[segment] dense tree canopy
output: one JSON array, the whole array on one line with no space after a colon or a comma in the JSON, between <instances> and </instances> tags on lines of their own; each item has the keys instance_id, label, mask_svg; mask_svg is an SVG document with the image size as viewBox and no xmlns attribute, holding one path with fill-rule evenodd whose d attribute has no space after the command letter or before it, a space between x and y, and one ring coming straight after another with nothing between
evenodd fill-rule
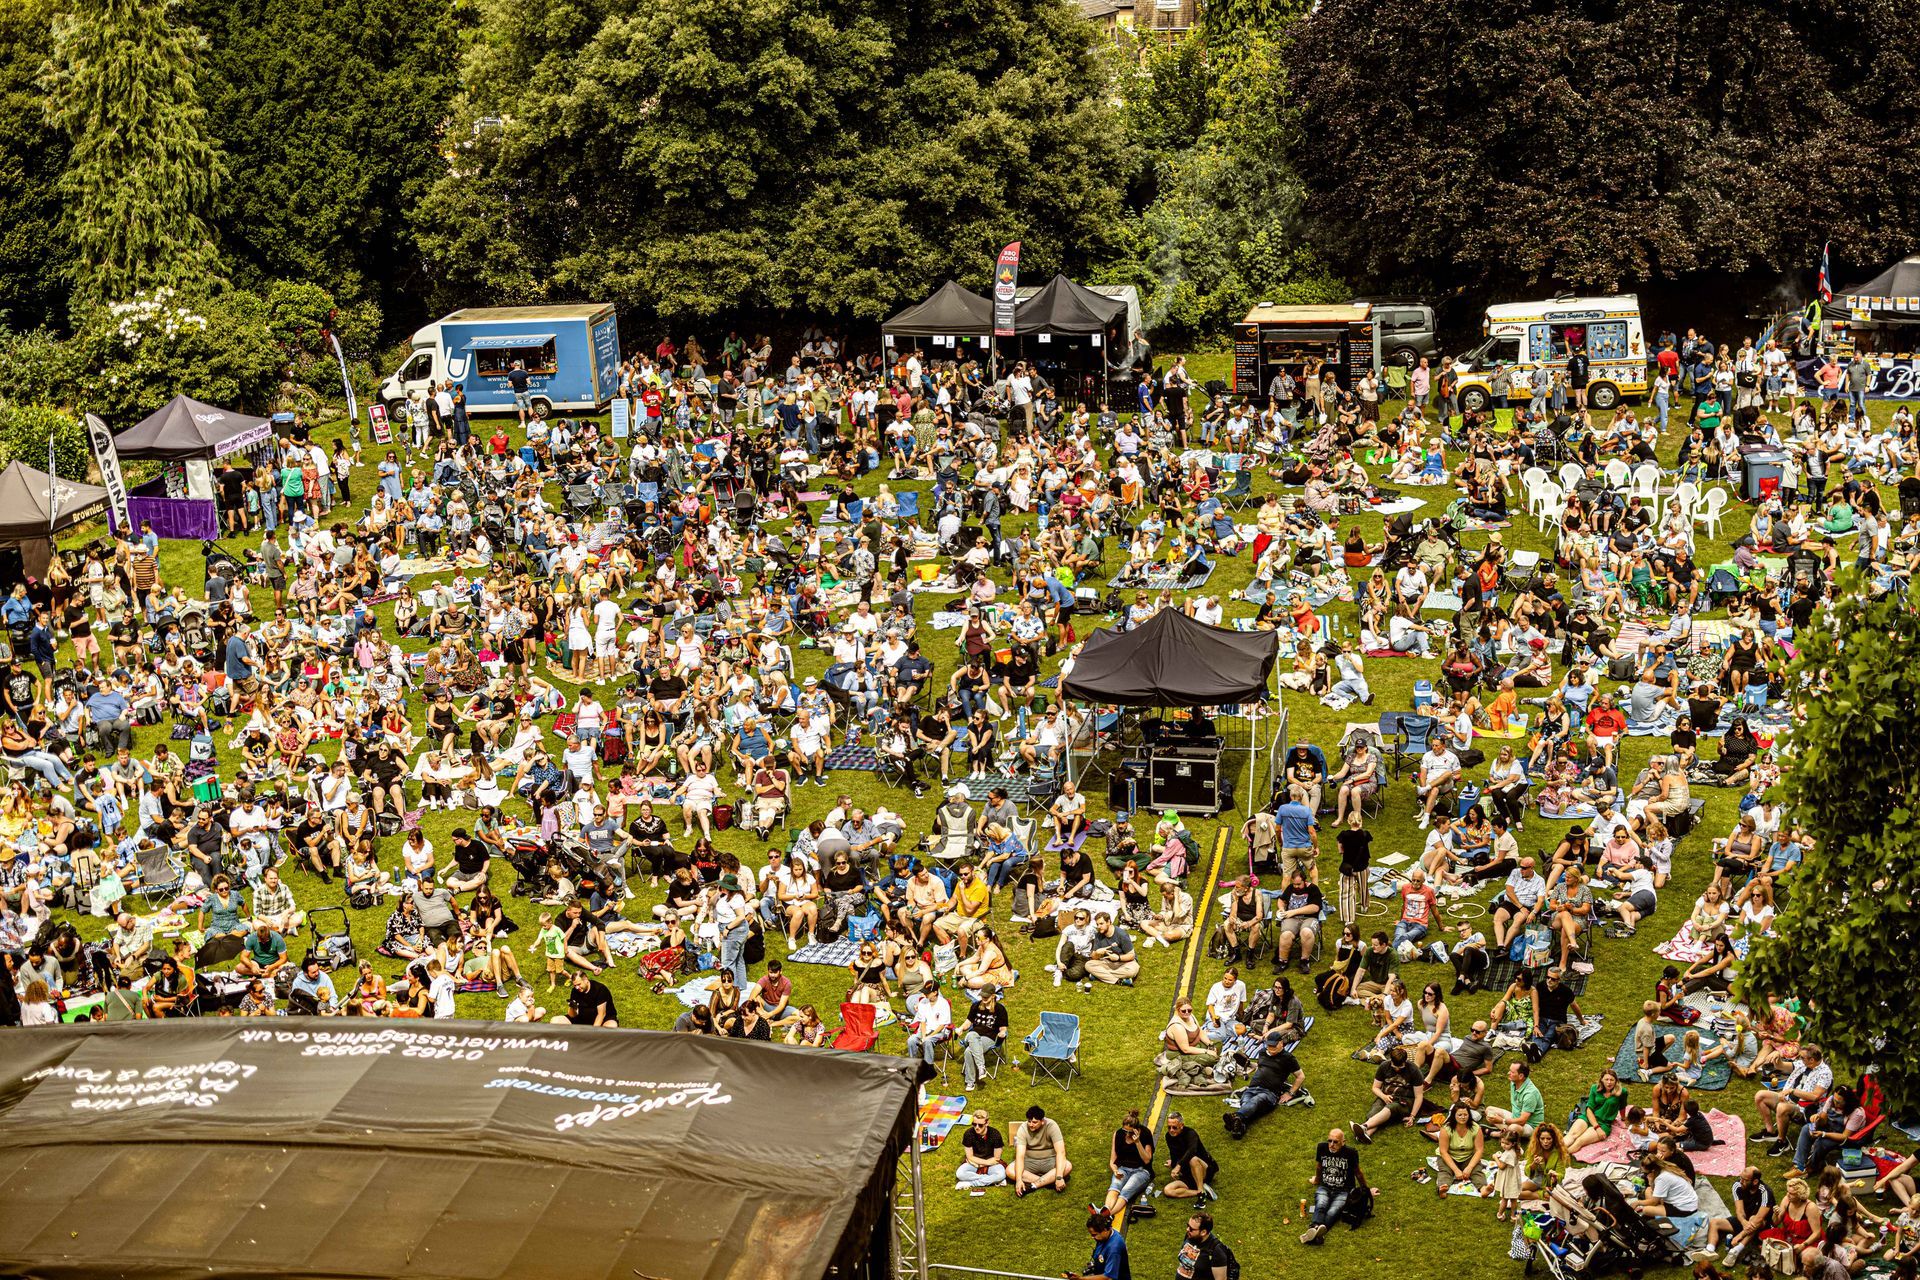
<instances>
[{"instance_id":1,"label":"dense tree canopy","mask_svg":"<svg viewBox=\"0 0 1920 1280\"><path fill-rule=\"evenodd\" d=\"M875 317L948 275L984 280L994 249L1020 238L1035 270L1082 266L1110 237L1117 215L1120 136L1090 44L1091 28L1061 0L944 0L907 7L861 0L488 0L450 141L456 162L419 211L419 235L450 298L599 295L675 318L768 307Z\"/></svg>"},{"instance_id":2,"label":"dense tree canopy","mask_svg":"<svg viewBox=\"0 0 1920 1280\"><path fill-rule=\"evenodd\" d=\"M197 56L203 37L178 20L167 0L79 0L52 20L52 46L39 81L46 94L47 119L68 135L73 148L59 182L75 297L82 302L112 301L147 287L187 284L197 287L220 274L219 256L205 215L225 171L209 133L197 85Z\"/></svg>"},{"instance_id":3,"label":"dense tree canopy","mask_svg":"<svg viewBox=\"0 0 1920 1280\"><path fill-rule=\"evenodd\" d=\"M1245 24L1213 23L1170 44L1144 44L1139 74L1127 78L1126 115L1137 167L1133 186L1144 207L1123 228L1120 254L1104 270L1108 279L1141 287L1145 318L1164 342L1185 343L1214 337L1256 301L1305 302L1348 296L1340 282L1329 276L1302 235L1302 188L1285 155L1292 124L1283 102L1286 76L1277 29L1255 25L1263 6L1255 4Z\"/></svg>"},{"instance_id":4,"label":"dense tree canopy","mask_svg":"<svg viewBox=\"0 0 1920 1280\"><path fill-rule=\"evenodd\" d=\"M1877 1064L1884 1089L1902 1110L1920 1100L1920 1034L1906 1001L1888 995L1910 990L1912 956L1920 951L1920 815L1914 807L1920 785L1920 750L1916 750L1916 715L1920 713L1920 631L1910 604L1896 593L1869 600L1857 583L1836 593L1832 618L1794 637L1801 647L1792 676L1819 682L1817 695L1803 697L1791 741L1791 763L1777 789L1779 800L1816 841L1800 869L1785 879L1787 890L1775 931L1757 939L1743 971L1744 994L1758 1007L1769 996L1800 998L1810 1039L1821 1044L1847 1068Z\"/></svg>"},{"instance_id":5,"label":"dense tree canopy","mask_svg":"<svg viewBox=\"0 0 1920 1280\"><path fill-rule=\"evenodd\" d=\"M367 298L392 311L421 291L407 212L445 167L436 151L458 68L460 33L450 0L187 0L178 12L207 36L198 81L210 132L237 178L221 188L211 214L236 282L252 288L274 278L306 281L348 298Z\"/></svg>"},{"instance_id":6,"label":"dense tree canopy","mask_svg":"<svg viewBox=\"0 0 1920 1280\"><path fill-rule=\"evenodd\" d=\"M59 200L52 177L64 169L67 151L66 140L46 119L43 97L36 84L50 29L52 0L11 0L0 6L0 317L10 326L32 330L64 313L66 255L58 235Z\"/></svg>"},{"instance_id":7,"label":"dense tree canopy","mask_svg":"<svg viewBox=\"0 0 1920 1280\"><path fill-rule=\"evenodd\" d=\"M1598 0L1420 0L1327 0L1295 27L1289 81L1300 118L1292 155L1310 193L1316 239L1358 278L1470 287L1556 284L1608 289L1705 270L1805 267L1830 239L1858 262L1910 252L1920 225L1920 155L1910 145L1920 127L1920 9L1902 0L1754 5L1718 0L1682 6Z\"/></svg>"}]
</instances>

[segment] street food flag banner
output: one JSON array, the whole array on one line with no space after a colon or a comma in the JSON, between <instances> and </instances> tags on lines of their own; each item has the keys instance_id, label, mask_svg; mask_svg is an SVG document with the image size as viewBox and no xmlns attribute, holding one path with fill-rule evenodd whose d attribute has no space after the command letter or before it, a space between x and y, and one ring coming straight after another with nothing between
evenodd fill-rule
<instances>
[{"instance_id":1,"label":"street food flag banner","mask_svg":"<svg viewBox=\"0 0 1920 1280\"><path fill-rule=\"evenodd\" d=\"M1018 273L1021 242L1012 242L1000 252L996 265L992 298L993 306L993 330L995 338L1015 336L1015 315Z\"/></svg>"},{"instance_id":2,"label":"street food flag banner","mask_svg":"<svg viewBox=\"0 0 1920 1280\"><path fill-rule=\"evenodd\" d=\"M105 487L108 492L110 508L115 528L124 535L132 532L127 493L111 431L97 415L87 413L85 419L89 441Z\"/></svg>"},{"instance_id":3,"label":"street food flag banner","mask_svg":"<svg viewBox=\"0 0 1920 1280\"><path fill-rule=\"evenodd\" d=\"M357 430L359 420L358 415L357 401L352 383L337 334L328 331L327 335L330 341L338 363L343 383L343 388L348 407L349 419Z\"/></svg>"}]
</instances>

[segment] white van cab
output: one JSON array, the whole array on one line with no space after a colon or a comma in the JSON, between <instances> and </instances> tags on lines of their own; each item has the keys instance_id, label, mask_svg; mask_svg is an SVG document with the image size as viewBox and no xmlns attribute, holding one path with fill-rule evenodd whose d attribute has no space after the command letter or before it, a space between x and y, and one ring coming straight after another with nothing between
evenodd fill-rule
<instances>
[{"instance_id":1,"label":"white van cab","mask_svg":"<svg viewBox=\"0 0 1920 1280\"><path fill-rule=\"evenodd\" d=\"M1483 331L1487 338L1455 363L1461 409L1482 410L1496 403L1492 388L1495 373L1504 369L1509 376L1508 400L1528 400L1538 378L1550 380L1555 372L1565 375L1570 354L1584 349L1588 362L1587 405L1604 411L1629 398L1644 398L1648 392L1647 348L1637 295L1591 296L1563 296L1546 300L1495 305L1486 309Z\"/></svg>"}]
</instances>

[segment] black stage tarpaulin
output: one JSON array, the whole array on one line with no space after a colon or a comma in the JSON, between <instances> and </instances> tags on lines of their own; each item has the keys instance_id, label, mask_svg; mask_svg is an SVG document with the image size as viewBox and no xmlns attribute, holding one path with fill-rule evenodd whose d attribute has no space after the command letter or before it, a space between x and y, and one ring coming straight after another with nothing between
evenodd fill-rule
<instances>
[{"instance_id":1,"label":"black stage tarpaulin","mask_svg":"<svg viewBox=\"0 0 1920 1280\"><path fill-rule=\"evenodd\" d=\"M1136 628L1124 633L1108 627L1094 632L1084 644L1062 689L1065 696L1088 702L1135 706L1201 707L1263 700L1268 694L1268 681L1279 652L1275 632L1240 632L1207 626L1175 609L1163 609Z\"/></svg>"},{"instance_id":2,"label":"black stage tarpaulin","mask_svg":"<svg viewBox=\"0 0 1920 1280\"><path fill-rule=\"evenodd\" d=\"M693 1280L866 1275L890 1240L895 1161L913 1132L918 1064L895 1056L794 1049L667 1033L463 1022L200 1020L18 1030L0 1036L0 1270L11 1277L183 1276L649 1278Z\"/></svg>"}]
</instances>

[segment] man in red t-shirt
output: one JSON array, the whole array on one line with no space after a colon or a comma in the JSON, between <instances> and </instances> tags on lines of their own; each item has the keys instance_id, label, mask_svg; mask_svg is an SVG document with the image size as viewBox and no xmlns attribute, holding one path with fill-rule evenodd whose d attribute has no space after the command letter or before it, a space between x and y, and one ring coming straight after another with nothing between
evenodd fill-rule
<instances>
[{"instance_id":1,"label":"man in red t-shirt","mask_svg":"<svg viewBox=\"0 0 1920 1280\"><path fill-rule=\"evenodd\" d=\"M1392 941L1395 949L1399 950L1403 944L1418 945L1427 935L1435 915L1437 895L1434 889L1427 884L1425 870L1417 868L1410 873L1407 883L1402 886L1400 893L1403 901L1400 921L1396 925Z\"/></svg>"},{"instance_id":2,"label":"man in red t-shirt","mask_svg":"<svg viewBox=\"0 0 1920 1280\"><path fill-rule=\"evenodd\" d=\"M498 426L495 431L488 439L489 452L494 455L502 455L507 454L510 442L503 426Z\"/></svg>"},{"instance_id":3,"label":"man in red t-shirt","mask_svg":"<svg viewBox=\"0 0 1920 1280\"><path fill-rule=\"evenodd\" d=\"M1680 368L1680 358L1671 343L1665 343L1656 357L1656 361L1661 371L1671 380L1677 380Z\"/></svg>"}]
</instances>

